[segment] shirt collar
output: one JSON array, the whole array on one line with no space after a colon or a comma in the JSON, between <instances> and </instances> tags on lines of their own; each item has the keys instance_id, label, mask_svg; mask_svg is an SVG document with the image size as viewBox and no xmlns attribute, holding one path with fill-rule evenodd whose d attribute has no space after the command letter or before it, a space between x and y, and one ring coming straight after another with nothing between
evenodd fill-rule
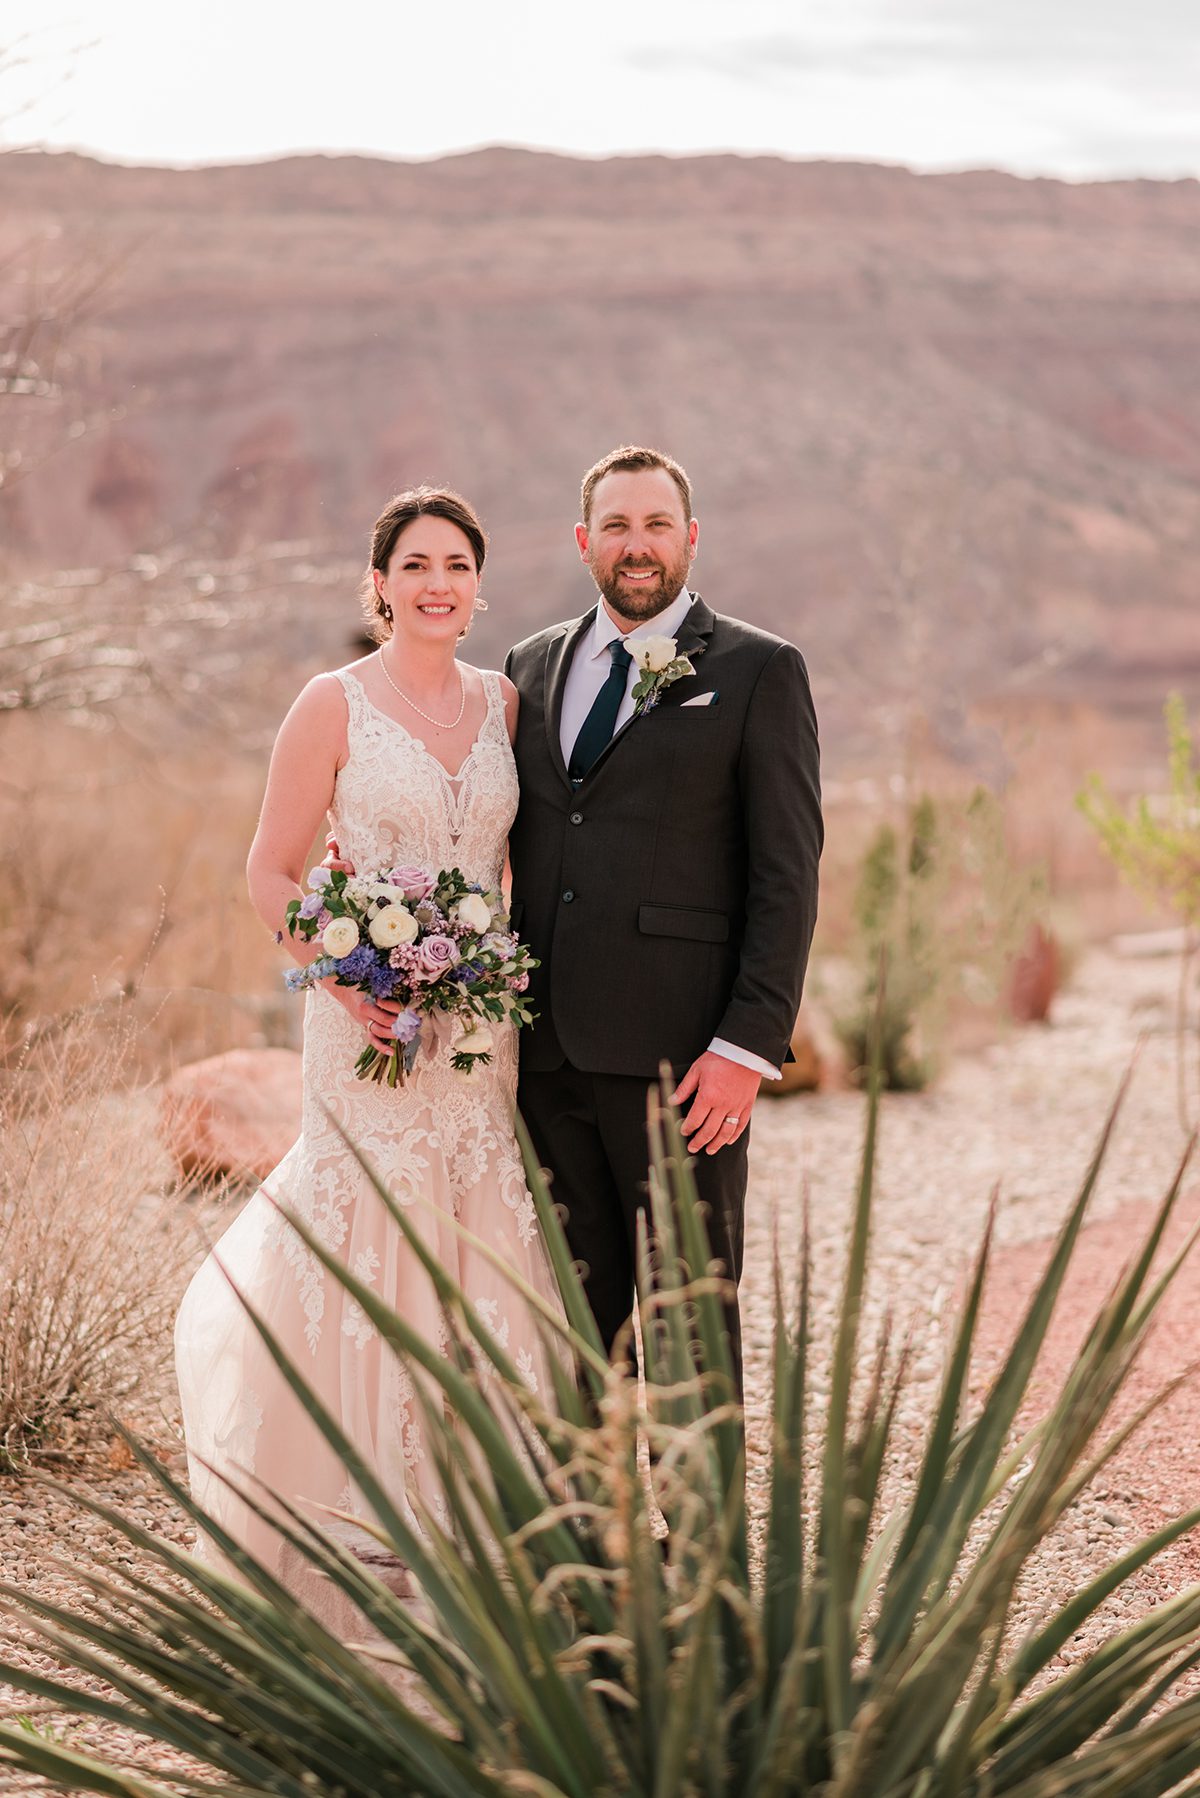
<instances>
[{"instance_id":1,"label":"shirt collar","mask_svg":"<svg viewBox=\"0 0 1200 1798\"><path fill-rule=\"evenodd\" d=\"M686 585L666 609L628 633L621 633L609 614L603 602L599 603L591 637L589 654L593 660L607 654L610 643L619 638L626 643L654 635L676 637L693 603L693 596Z\"/></svg>"}]
</instances>

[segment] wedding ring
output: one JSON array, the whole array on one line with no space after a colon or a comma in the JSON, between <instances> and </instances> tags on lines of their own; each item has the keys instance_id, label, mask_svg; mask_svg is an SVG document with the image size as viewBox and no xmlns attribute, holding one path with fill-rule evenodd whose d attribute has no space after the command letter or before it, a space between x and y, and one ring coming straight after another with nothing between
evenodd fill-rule
<instances>
[{"instance_id":1,"label":"wedding ring","mask_svg":"<svg viewBox=\"0 0 1200 1798\"><path fill-rule=\"evenodd\" d=\"M739 1116L735 1115L727 1115L724 1120L725 1123L729 1125L738 1125L741 1121Z\"/></svg>"}]
</instances>

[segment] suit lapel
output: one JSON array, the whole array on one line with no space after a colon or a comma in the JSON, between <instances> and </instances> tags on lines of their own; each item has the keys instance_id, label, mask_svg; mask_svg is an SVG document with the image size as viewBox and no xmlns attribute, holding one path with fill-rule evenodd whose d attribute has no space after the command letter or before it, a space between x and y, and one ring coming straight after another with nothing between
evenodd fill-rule
<instances>
[{"instance_id":1,"label":"suit lapel","mask_svg":"<svg viewBox=\"0 0 1200 1798\"><path fill-rule=\"evenodd\" d=\"M714 615L697 594L675 638L679 654L700 656L707 648L715 621ZM591 767L586 778L590 779L632 728L644 722L640 713L635 712L615 733ZM686 677L683 681L668 688L659 701L659 705L668 703L681 686L687 692Z\"/></svg>"},{"instance_id":2,"label":"suit lapel","mask_svg":"<svg viewBox=\"0 0 1200 1798\"><path fill-rule=\"evenodd\" d=\"M561 741L561 720L566 679L579 644L594 623L598 607L594 606L588 613L565 628L562 634L552 640L548 647L544 680L544 713L548 752L553 765L568 788L572 786L563 757Z\"/></svg>"},{"instance_id":3,"label":"suit lapel","mask_svg":"<svg viewBox=\"0 0 1200 1798\"><path fill-rule=\"evenodd\" d=\"M715 623L715 615L697 594L677 636L677 649L682 655L701 654L706 649Z\"/></svg>"}]
</instances>

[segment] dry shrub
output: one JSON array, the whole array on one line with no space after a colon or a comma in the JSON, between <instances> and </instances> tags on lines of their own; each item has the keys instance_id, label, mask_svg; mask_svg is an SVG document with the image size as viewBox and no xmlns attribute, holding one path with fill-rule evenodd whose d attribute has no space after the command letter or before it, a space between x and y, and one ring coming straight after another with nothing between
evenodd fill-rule
<instances>
[{"instance_id":1,"label":"dry shrub","mask_svg":"<svg viewBox=\"0 0 1200 1798\"><path fill-rule=\"evenodd\" d=\"M837 1033L849 1055L856 1078L866 1075L871 1038L878 1032L883 1084L890 1090L920 1090L934 1077L953 1006L995 1007L1016 954L1043 899L1041 872L1014 867L1008 848L1002 807L984 788L978 788L966 801L923 796L910 808L900 833L889 824L881 825L863 861L854 908L858 934L859 983L851 1004L834 1020Z\"/></svg>"},{"instance_id":2,"label":"dry shrub","mask_svg":"<svg viewBox=\"0 0 1200 1798\"><path fill-rule=\"evenodd\" d=\"M163 1193L171 1172L155 1130L155 1099L126 1078L133 1058L133 1030L121 1019L114 1025L41 1040L0 1074L0 1469L14 1470L35 1457L86 1449L114 1411L153 1387L169 1356L172 1319L192 1245L188 1233L177 1228Z\"/></svg>"},{"instance_id":3,"label":"dry shrub","mask_svg":"<svg viewBox=\"0 0 1200 1798\"><path fill-rule=\"evenodd\" d=\"M134 1048L147 1072L234 1046L290 1041L289 1026L300 1010L282 989L282 958L246 898L244 866L262 786L266 755L223 756L213 748L179 746L153 754L119 730L87 729L46 711L3 718L5 776L0 776L0 1009L35 1036L66 1014L103 1005L136 1009L141 1028Z\"/></svg>"}]
</instances>

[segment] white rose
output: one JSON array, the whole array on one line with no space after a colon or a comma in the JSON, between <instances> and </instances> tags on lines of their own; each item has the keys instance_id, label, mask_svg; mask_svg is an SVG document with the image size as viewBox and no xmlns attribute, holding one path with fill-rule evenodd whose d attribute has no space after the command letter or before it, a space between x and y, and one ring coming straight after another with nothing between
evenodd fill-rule
<instances>
[{"instance_id":1,"label":"white rose","mask_svg":"<svg viewBox=\"0 0 1200 1798\"><path fill-rule=\"evenodd\" d=\"M368 930L372 942L379 948L389 949L414 941L419 932L418 923L411 913L402 905L393 904L386 907L371 920Z\"/></svg>"},{"instance_id":2,"label":"white rose","mask_svg":"<svg viewBox=\"0 0 1200 1798\"><path fill-rule=\"evenodd\" d=\"M677 650L676 639L665 635L651 635L634 643L633 647L637 664L642 670L657 673L661 672L676 658Z\"/></svg>"},{"instance_id":3,"label":"white rose","mask_svg":"<svg viewBox=\"0 0 1200 1798\"><path fill-rule=\"evenodd\" d=\"M479 1025L459 1038L454 1046L456 1051L462 1053L483 1054L490 1053L493 1048L493 1037L490 1028L485 1025Z\"/></svg>"},{"instance_id":4,"label":"white rose","mask_svg":"<svg viewBox=\"0 0 1200 1798\"><path fill-rule=\"evenodd\" d=\"M323 949L333 958L339 960L343 958L359 945L360 935L357 924L349 917L334 918L326 927L321 938Z\"/></svg>"},{"instance_id":5,"label":"white rose","mask_svg":"<svg viewBox=\"0 0 1200 1798\"><path fill-rule=\"evenodd\" d=\"M468 893L453 907L456 918L469 930L477 934L489 931L492 921L492 911L481 894Z\"/></svg>"}]
</instances>

